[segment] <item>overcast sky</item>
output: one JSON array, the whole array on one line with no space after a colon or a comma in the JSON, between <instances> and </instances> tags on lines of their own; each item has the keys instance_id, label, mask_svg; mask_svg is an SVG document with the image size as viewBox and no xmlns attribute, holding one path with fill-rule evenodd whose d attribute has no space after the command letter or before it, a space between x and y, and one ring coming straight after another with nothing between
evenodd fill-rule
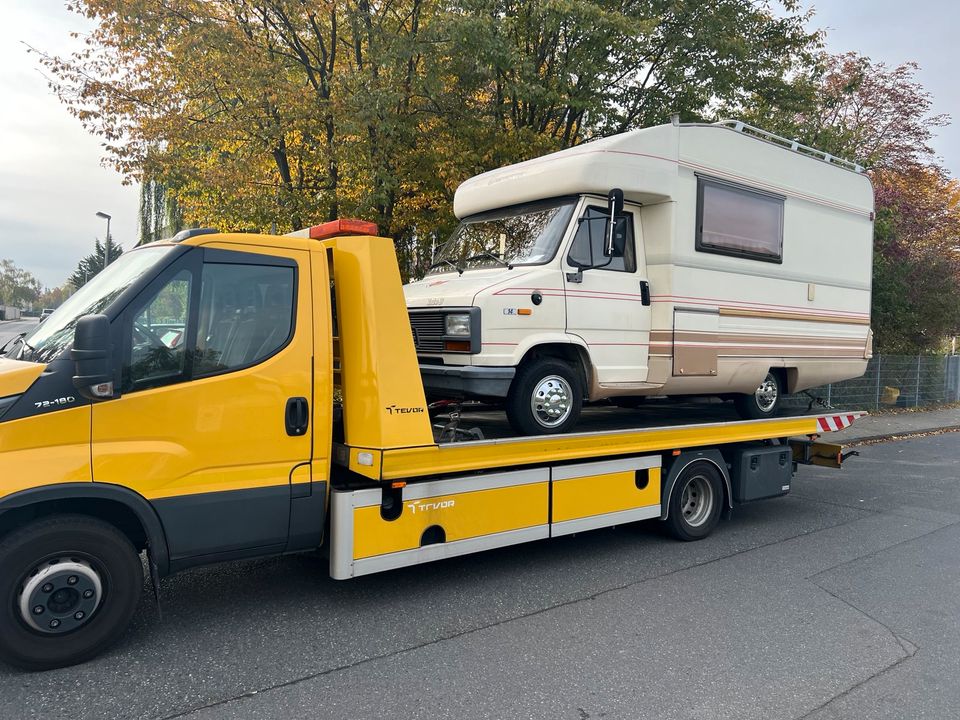
<instances>
[{"instance_id":1,"label":"overcast sky","mask_svg":"<svg viewBox=\"0 0 960 720\"><path fill-rule=\"evenodd\" d=\"M24 43L52 53L65 53L78 44L68 33L90 29L87 21L67 11L60 0L3 0L3 21L0 25L0 247L0 258L8 258L35 274L47 287L63 284L81 257L92 252L95 237L104 238L106 222L94 215L98 210L111 214L113 239L129 249L137 239L138 195L136 187L123 186L119 175L99 163L102 153L99 140L87 134L48 89L35 57L27 53ZM960 3L955 0L915 0L909 4L892 0L804 0L818 12L811 25L828 29L827 44L831 52L854 50L892 66L914 59L922 65L918 78L935 97L935 111L950 113L958 124L941 130L934 146L954 175L960 175L960 94L955 50L960 22Z\"/></svg>"}]
</instances>

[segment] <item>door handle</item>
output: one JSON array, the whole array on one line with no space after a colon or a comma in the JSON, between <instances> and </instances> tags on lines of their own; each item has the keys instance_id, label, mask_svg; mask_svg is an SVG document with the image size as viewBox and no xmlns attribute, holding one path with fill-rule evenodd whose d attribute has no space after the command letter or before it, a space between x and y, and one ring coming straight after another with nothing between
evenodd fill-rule
<instances>
[{"instance_id":1,"label":"door handle","mask_svg":"<svg viewBox=\"0 0 960 720\"><path fill-rule=\"evenodd\" d=\"M651 302L650 289L648 281L644 280L640 282L641 300L643 306L650 306Z\"/></svg>"},{"instance_id":2,"label":"door handle","mask_svg":"<svg viewBox=\"0 0 960 720\"><path fill-rule=\"evenodd\" d=\"M305 434L309 426L309 408L307 399L303 397L294 397L287 400L285 414L285 424L287 434L291 436L300 436Z\"/></svg>"}]
</instances>

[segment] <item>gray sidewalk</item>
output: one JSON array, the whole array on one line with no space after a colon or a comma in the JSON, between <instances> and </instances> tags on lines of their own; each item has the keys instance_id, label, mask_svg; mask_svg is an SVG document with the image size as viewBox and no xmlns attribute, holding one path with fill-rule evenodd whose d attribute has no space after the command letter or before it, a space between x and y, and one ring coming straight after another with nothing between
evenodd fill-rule
<instances>
[{"instance_id":1,"label":"gray sidewalk","mask_svg":"<svg viewBox=\"0 0 960 720\"><path fill-rule=\"evenodd\" d=\"M960 428L960 407L948 407L950 408L881 413L859 419L850 427L844 430L825 434L824 440L832 442L845 443L879 438L902 434L910 434L954 428Z\"/></svg>"}]
</instances>

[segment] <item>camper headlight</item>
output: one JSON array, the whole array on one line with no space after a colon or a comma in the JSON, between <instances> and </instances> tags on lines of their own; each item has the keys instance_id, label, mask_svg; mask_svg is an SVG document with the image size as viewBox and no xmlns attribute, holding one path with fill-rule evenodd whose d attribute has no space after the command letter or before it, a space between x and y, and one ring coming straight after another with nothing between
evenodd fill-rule
<instances>
[{"instance_id":1,"label":"camper headlight","mask_svg":"<svg viewBox=\"0 0 960 720\"><path fill-rule=\"evenodd\" d=\"M445 316L445 333L449 336L458 336L469 337L471 334L471 319L470 315L465 313L461 314L449 314Z\"/></svg>"}]
</instances>

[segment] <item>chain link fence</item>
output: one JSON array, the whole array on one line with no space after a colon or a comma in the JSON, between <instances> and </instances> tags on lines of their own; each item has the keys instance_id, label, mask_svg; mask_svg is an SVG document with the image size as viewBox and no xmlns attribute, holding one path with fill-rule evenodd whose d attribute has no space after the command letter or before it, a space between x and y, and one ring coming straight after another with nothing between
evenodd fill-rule
<instances>
[{"instance_id":1,"label":"chain link fence","mask_svg":"<svg viewBox=\"0 0 960 720\"><path fill-rule=\"evenodd\" d=\"M840 409L875 409L897 407L920 407L960 401L960 355L877 355L870 360L866 372L862 377L808 390L809 394L816 398L822 398L830 406ZM811 400L806 395L801 394L783 398L787 407L805 407Z\"/></svg>"}]
</instances>

